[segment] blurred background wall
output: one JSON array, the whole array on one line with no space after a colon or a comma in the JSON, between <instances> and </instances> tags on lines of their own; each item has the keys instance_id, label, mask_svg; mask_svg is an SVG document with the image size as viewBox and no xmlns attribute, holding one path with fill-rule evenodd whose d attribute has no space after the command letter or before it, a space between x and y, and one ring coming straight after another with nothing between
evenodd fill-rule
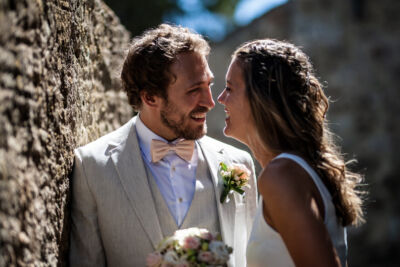
<instances>
[{"instance_id":1,"label":"blurred background wall","mask_svg":"<svg viewBox=\"0 0 400 267\"><path fill-rule=\"evenodd\" d=\"M400 198L396 191L400 189L400 181L397 177L400 167L397 151L400 147L400 97L400 29L400 0L156 0L152 1L132 0L105 0L106 5L99 0L0 0L0 266L63 266L67 264L69 179L72 171L72 150L114 129L129 119L132 114L117 78L124 51L131 37L162 22L171 22L187 26L206 36L213 48L209 60L216 79L213 91L215 100L223 88L226 69L230 61L230 55L237 46L248 40L267 37L287 40L301 46L314 63L317 73L333 103L328 114L332 130L343 139L337 139L349 159L354 156L360 161L354 169L365 174L369 195L365 206L367 223L359 228L349 230L349 266L400 266ZM209 135L240 147L244 146L222 135L225 113L218 103L208 117Z\"/></svg>"}]
</instances>

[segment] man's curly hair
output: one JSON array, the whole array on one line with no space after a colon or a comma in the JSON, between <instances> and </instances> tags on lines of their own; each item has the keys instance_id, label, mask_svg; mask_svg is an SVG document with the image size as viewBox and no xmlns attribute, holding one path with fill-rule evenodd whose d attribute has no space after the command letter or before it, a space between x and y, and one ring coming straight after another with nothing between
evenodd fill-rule
<instances>
[{"instance_id":1,"label":"man's curly hair","mask_svg":"<svg viewBox=\"0 0 400 267\"><path fill-rule=\"evenodd\" d=\"M178 54L188 52L195 52L206 57L209 55L210 48L206 40L200 35L192 32L187 28L165 24L161 24L156 28L148 30L141 35L133 39L126 58L122 68L121 76L123 88L127 94L129 102L135 111L139 110L142 104L140 96L141 91L145 91L151 95L160 96L167 100L167 88L173 79L176 79L170 71L171 64L175 61Z\"/></svg>"}]
</instances>

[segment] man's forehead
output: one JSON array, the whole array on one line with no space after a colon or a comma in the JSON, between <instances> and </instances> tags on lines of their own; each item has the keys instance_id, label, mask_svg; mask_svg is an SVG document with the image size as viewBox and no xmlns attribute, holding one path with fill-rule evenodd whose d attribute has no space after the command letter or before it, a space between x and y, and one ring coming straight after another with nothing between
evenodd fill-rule
<instances>
[{"instance_id":1,"label":"man's forehead","mask_svg":"<svg viewBox=\"0 0 400 267\"><path fill-rule=\"evenodd\" d=\"M176 78L176 82L182 81L183 82L186 80L191 83L200 83L207 82L211 79L213 79L213 75L208 65L206 58L198 53L193 52L191 53L182 53L177 56L177 60L171 65L171 71Z\"/></svg>"},{"instance_id":2,"label":"man's forehead","mask_svg":"<svg viewBox=\"0 0 400 267\"><path fill-rule=\"evenodd\" d=\"M196 52L186 52L178 54L175 60L171 66L173 68L184 68L188 66L186 65L191 65L194 63L196 63L196 65L207 65L208 67L208 63L207 60L205 56Z\"/></svg>"}]
</instances>

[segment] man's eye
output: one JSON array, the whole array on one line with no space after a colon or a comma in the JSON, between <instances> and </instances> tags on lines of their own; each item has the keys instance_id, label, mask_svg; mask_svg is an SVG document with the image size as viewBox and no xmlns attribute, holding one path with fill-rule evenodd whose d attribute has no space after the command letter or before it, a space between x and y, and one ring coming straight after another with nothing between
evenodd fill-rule
<instances>
[{"instance_id":1,"label":"man's eye","mask_svg":"<svg viewBox=\"0 0 400 267\"><path fill-rule=\"evenodd\" d=\"M196 92L200 89L199 88L195 88L190 90L189 89L188 94L190 94Z\"/></svg>"},{"instance_id":2,"label":"man's eye","mask_svg":"<svg viewBox=\"0 0 400 267\"><path fill-rule=\"evenodd\" d=\"M231 90L231 88L227 86L224 88L227 92L230 92Z\"/></svg>"}]
</instances>

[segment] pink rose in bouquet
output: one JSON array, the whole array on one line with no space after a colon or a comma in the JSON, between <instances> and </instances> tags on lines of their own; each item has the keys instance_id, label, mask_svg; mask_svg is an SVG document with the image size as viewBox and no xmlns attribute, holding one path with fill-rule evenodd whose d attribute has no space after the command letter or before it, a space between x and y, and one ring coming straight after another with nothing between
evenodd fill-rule
<instances>
[{"instance_id":1,"label":"pink rose in bouquet","mask_svg":"<svg viewBox=\"0 0 400 267\"><path fill-rule=\"evenodd\" d=\"M212 252L210 251L200 251L198 255L198 260L205 263L212 263L214 261L214 257Z\"/></svg>"},{"instance_id":2,"label":"pink rose in bouquet","mask_svg":"<svg viewBox=\"0 0 400 267\"><path fill-rule=\"evenodd\" d=\"M184 243L183 248L186 250L191 249L195 250L196 249L200 246L201 243L199 238L195 236L189 236L184 239Z\"/></svg>"},{"instance_id":3,"label":"pink rose in bouquet","mask_svg":"<svg viewBox=\"0 0 400 267\"><path fill-rule=\"evenodd\" d=\"M146 259L146 266L153 267L157 267L161 265L162 261L162 254L157 251L154 252L149 254Z\"/></svg>"}]
</instances>

